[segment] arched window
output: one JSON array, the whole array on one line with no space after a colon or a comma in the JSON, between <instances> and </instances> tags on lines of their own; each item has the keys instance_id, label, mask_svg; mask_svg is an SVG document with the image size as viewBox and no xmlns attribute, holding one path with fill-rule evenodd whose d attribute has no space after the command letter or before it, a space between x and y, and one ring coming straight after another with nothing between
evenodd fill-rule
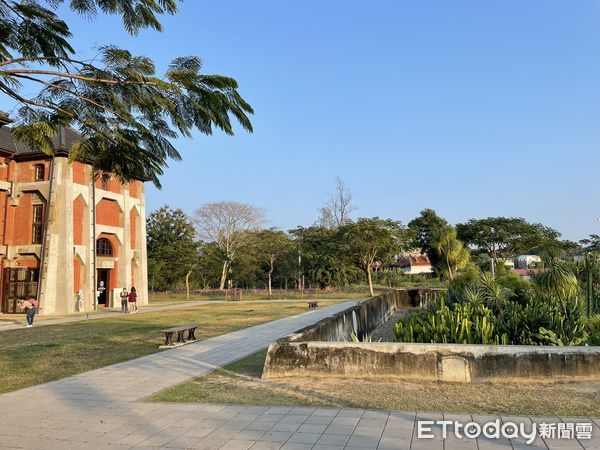
<instances>
[{"instance_id":1,"label":"arched window","mask_svg":"<svg viewBox=\"0 0 600 450\"><path fill-rule=\"evenodd\" d=\"M109 239L105 238L101 238L97 240L96 245L96 255L99 256L113 256L113 248L111 243Z\"/></svg>"}]
</instances>

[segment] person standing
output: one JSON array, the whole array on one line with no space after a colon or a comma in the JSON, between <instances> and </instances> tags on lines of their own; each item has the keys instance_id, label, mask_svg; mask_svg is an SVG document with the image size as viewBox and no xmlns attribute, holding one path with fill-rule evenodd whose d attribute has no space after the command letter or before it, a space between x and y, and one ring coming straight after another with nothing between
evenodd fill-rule
<instances>
[{"instance_id":1,"label":"person standing","mask_svg":"<svg viewBox=\"0 0 600 450\"><path fill-rule=\"evenodd\" d=\"M24 304L24 305L27 310L26 314L27 322L27 327L32 327L35 315L39 306L39 302L37 300L33 299L28 299Z\"/></svg>"},{"instance_id":2,"label":"person standing","mask_svg":"<svg viewBox=\"0 0 600 450\"><path fill-rule=\"evenodd\" d=\"M135 314L137 311L137 293L135 287L132 287L128 297L130 313Z\"/></svg>"},{"instance_id":3,"label":"person standing","mask_svg":"<svg viewBox=\"0 0 600 450\"><path fill-rule=\"evenodd\" d=\"M127 291L126 287L123 287L123 289L120 294L121 304L121 312L123 313L127 313L128 311L128 302L129 294Z\"/></svg>"}]
</instances>

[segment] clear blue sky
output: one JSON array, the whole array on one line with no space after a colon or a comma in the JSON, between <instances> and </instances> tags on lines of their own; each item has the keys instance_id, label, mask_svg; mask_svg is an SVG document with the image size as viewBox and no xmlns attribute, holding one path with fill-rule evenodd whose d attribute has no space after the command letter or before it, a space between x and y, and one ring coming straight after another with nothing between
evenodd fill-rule
<instances>
[{"instance_id":1,"label":"clear blue sky","mask_svg":"<svg viewBox=\"0 0 600 450\"><path fill-rule=\"evenodd\" d=\"M566 238L579 239L591 233L600 233L600 180L600 1L395 1L323 1L231 0L223 2L188 0L181 5L181 14L164 19L164 33L145 31L135 38L125 34L116 19L102 18L90 23L82 19L70 20L77 48L85 56L94 55L93 46L111 43L151 56L162 68L176 55L198 55L204 60L206 72L233 76L239 81L241 92L254 108L254 134L197 136L177 141L185 162L172 164L162 179L163 191L147 188L148 211L167 203L190 212L208 201L237 200L265 208L270 225L285 229L312 223L339 175L354 194L355 216L381 216L408 221L425 208L433 208L453 223L493 215L519 216L557 228Z\"/></svg>"}]
</instances>

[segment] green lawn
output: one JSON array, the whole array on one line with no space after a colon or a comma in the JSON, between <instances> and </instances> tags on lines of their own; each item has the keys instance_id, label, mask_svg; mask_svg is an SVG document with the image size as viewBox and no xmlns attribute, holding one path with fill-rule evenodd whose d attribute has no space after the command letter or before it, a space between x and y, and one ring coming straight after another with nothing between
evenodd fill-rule
<instances>
[{"instance_id":1,"label":"green lawn","mask_svg":"<svg viewBox=\"0 0 600 450\"><path fill-rule=\"evenodd\" d=\"M413 411L441 411L451 413L481 413L550 416L598 416L600 409L600 382L521 384L495 383L474 383L410 382L393 379L366 379L299 377L261 380L266 349L255 354L203 376L153 395L149 400L163 402L194 402L207 403L371 408Z\"/></svg>"},{"instance_id":2,"label":"green lawn","mask_svg":"<svg viewBox=\"0 0 600 450\"><path fill-rule=\"evenodd\" d=\"M158 346L163 343L164 337L160 330L167 327L192 323L200 324L195 336L199 339L204 339L273 320L307 311L307 302L250 304L235 303L204 305L196 307L94 320L5 331L0 332L0 392L6 392L65 377L160 351ZM322 306L334 303L328 302Z\"/></svg>"},{"instance_id":3,"label":"green lawn","mask_svg":"<svg viewBox=\"0 0 600 450\"><path fill-rule=\"evenodd\" d=\"M363 289L343 290L308 290L303 294L295 290L274 290L272 299L279 300L295 300L322 299L348 299L369 298L368 288ZM149 294L149 301L155 303L166 304L164 302L176 303L186 300L185 293L180 292L166 293L161 293L157 292ZM204 292L196 292L191 294L189 300L195 301L226 300L226 295L225 291L212 290ZM270 300L265 290L244 290L242 294L242 301L247 300ZM375 295L379 295L389 289L376 290Z\"/></svg>"}]
</instances>

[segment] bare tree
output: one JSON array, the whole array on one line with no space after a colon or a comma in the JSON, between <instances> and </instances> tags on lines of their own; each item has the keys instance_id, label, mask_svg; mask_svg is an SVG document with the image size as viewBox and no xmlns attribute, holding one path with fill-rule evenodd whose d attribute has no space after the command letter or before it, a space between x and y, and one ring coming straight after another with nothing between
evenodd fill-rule
<instances>
[{"instance_id":1,"label":"bare tree","mask_svg":"<svg viewBox=\"0 0 600 450\"><path fill-rule=\"evenodd\" d=\"M219 289L224 290L228 272L232 262L235 258L239 249L245 242L248 231L257 229L264 220L264 212L260 209L244 203L228 201L209 203L196 210L194 219L200 239L217 243L225 255Z\"/></svg>"},{"instance_id":2,"label":"bare tree","mask_svg":"<svg viewBox=\"0 0 600 450\"><path fill-rule=\"evenodd\" d=\"M317 222L320 225L331 229L338 228L350 221L349 214L355 209L352 205L352 193L345 185L342 179L338 176L335 181L335 191L331 193L327 202L320 210L320 216Z\"/></svg>"}]
</instances>

